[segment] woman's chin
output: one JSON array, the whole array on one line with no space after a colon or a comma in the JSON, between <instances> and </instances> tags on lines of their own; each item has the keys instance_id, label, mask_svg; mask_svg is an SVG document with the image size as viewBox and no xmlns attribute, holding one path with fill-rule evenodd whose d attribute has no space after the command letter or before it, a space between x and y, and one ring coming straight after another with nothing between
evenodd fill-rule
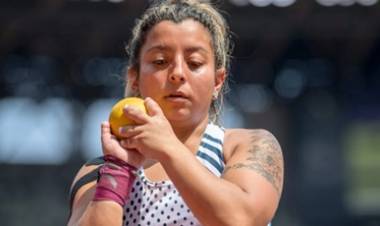
<instances>
[{"instance_id":1,"label":"woman's chin","mask_svg":"<svg viewBox=\"0 0 380 226\"><path fill-rule=\"evenodd\" d=\"M165 117L171 122L175 122L177 123L181 122L190 121L192 117L191 112L187 109L175 109L168 111L165 113Z\"/></svg>"}]
</instances>

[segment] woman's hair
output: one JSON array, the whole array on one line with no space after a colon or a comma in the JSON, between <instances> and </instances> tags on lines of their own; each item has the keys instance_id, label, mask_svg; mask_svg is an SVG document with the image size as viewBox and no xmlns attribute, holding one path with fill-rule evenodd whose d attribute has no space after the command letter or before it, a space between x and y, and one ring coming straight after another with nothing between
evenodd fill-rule
<instances>
[{"instance_id":1,"label":"woman's hair","mask_svg":"<svg viewBox=\"0 0 380 226\"><path fill-rule=\"evenodd\" d=\"M132 67L139 71L139 57L140 51L146 39L148 33L152 27L162 21L166 20L179 23L187 19L192 19L202 24L209 32L211 36L215 62L215 69L225 68L227 76L229 72L232 48L233 46L231 41L229 28L222 15L218 12L216 8L206 1L184 0L162 0L160 1L153 1L148 9L144 13L141 18L136 21L136 24L132 32L132 36L126 48L127 54L129 59L128 63L128 67ZM212 105L210 108L210 117L211 121L217 122L223 103L223 97L228 88L228 84L226 80L217 99L213 100ZM131 92L131 90L127 90L127 92Z\"/></svg>"}]
</instances>

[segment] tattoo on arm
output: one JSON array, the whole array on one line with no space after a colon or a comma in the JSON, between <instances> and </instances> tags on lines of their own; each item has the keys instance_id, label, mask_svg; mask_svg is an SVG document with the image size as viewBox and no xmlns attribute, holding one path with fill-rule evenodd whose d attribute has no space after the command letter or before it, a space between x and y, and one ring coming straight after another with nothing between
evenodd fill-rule
<instances>
[{"instance_id":1,"label":"tattoo on arm","mask_svg":"<svg viewBox=\"0 0 380 226\"><path fill-rule=\"evenodd\" d=\"M244 162L240 162L232 165L225 168L224 173L233 169L248 169L252 170L256 172L262 176L269 182L274 186L278 193L281 193L282 182L283 178L283 158L280 146L276 140L273 135L267 132L253 131L250 138L251 147L248 151L248 155Z\"/></svg>"}]
</instances>

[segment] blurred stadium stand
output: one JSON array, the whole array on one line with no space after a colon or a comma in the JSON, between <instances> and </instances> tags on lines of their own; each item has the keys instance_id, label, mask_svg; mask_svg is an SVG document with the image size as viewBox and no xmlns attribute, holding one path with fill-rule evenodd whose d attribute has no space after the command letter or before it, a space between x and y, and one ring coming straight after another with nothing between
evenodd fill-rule
<instances>
[{"instance_id":1,"label":"blurred stadium stand","mask_svg":"<svg viewBox=\"0 0 380 226\"><path fill-rule=\"evenodd\" d=\"M235 38L235 48L231 80L231 86L223 120L226 127L241 126L249 128L265 128L274 133L282 145L286 164L285 186L280 208L273 222L273 226L380 226L380 3L375 0L231 0L217 2L227 14ZM0 189L0 209L1 225L13 226L26 225L65 225L68 212L68 191L74 175L84 161L100 154L99 123L106 119L111 105L123 95L123 70L126 60L124 50L133 23L147 5L147 1L115 0L14 0L0 2Z\"/></svg>"}]
</instances>

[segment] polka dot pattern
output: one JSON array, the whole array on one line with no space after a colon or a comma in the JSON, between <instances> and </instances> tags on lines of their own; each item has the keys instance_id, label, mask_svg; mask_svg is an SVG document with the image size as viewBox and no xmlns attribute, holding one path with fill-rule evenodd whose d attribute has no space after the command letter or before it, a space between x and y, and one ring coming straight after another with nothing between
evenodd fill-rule
<instances>
[{"instance_id":1,"label":"polka dot pattern","mask_svg":"<svg viewBox=\"0 0 380 226\"><path fill-rule=\"evenodd\" d=\"M167 226L201 226L185 203L171 181L152 182L146 178L142 169L140 169L129 196L129 200L126 205L123 220L125 226L156 226L160 225ZM224 169L223 149L224 129L211 123L207 127L203 135L200 147L198 149L197 158L207 169L219 178Z\"/></svg>"},{"instance_id":2,"label":"polka dot pattern","mask_svg":"<svg viewBox=\"0 0 380 226\"><path fill-rule=\"evenodd\" d=\"M130 194L130 199L125 208L124 221L124 225L128 226L149 225L163 225L170 226L181 225L185 226L190 225L200 225L196 218L194 217L189 208L188 208L171 181L151 182L145 176L143 170L138 170L138 176L134 184Z\"/></svg>"},{"instance_id":3,"label":"polka dot pattern","mask_svg":"<svg viewBox=\"0 0 380 226\"><path fill-rule=\"evenodd\" d=\"M146 178L142 169L138 171L138 175L129 196L129 200L125 208L124 221L124 225L133 226L140 225L144 225L191 226L196 226L200 224L185 203L171 181L152 182ZM224 165L224 161L222 151L224 136L224 129L216 125L209 123L207 126L202 138L200 146L198 147L197 158L208 170L219 177L223 171Z\"/></svg>"}]
</instances>

